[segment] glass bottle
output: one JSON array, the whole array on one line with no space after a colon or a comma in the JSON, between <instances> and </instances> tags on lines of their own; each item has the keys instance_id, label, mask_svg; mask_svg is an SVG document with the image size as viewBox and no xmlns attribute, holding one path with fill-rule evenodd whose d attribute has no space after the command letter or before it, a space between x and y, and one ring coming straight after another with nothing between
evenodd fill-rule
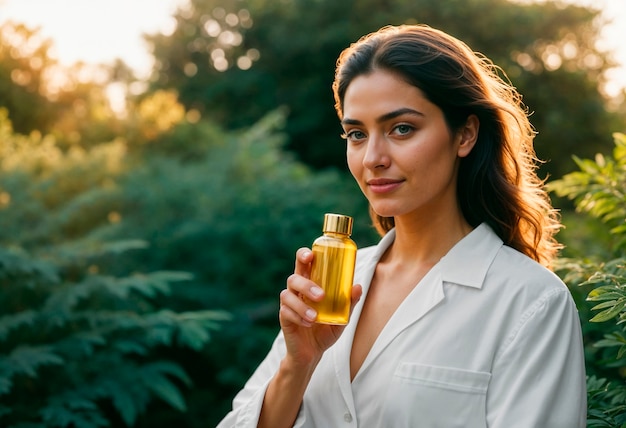
<instances>
[{"instance_id":1,"label":"glass bottle","mask_svg":"<svg viewBox=\"0 0 626 428\"><path fill-rule=\"evenodd\" d=\"M351 238L353 219L345 215L328 213L324 215L323 234L313 242L312 249L314 256L312 264L310 279L324 289L325 295L321 302L306 301L308 304L316 310L318 314L316 322L327 324L347 324L349 317L357 247L355 243Z\"/></svg>"}]
</instances>

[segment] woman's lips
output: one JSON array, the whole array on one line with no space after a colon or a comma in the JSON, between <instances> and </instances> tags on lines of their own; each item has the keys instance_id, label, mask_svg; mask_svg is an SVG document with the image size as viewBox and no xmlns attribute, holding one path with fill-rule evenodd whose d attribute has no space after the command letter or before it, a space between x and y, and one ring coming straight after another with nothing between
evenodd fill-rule
<instances>
[{"instance_id":1,"label":"woman's lips","mask_svg":"<svg viewBox=\"0 0 626 428\"><path fill-rule=\"evenodd\" d=\"M403 180L387 179L371 179L366 182L368 186L372 192L381 194L384 193L388 193L396 189L402 184Z\"/></svg>"}]
</instances>

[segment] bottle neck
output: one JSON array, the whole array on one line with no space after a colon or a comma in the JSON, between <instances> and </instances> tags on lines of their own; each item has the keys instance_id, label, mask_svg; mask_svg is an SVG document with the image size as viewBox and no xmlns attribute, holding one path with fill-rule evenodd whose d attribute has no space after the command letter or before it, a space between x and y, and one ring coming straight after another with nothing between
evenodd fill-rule
<instances>
[{"instance_id":1,"label":"bottle neck","mask_svg":"<svg viewBox=\"0 0 626 428\"><path fill-rule=\"evenodd\" d=\"M337 238L348 238L351 236L349 235L344 233L329 231L325 231L324 234L326 236Z\"/></svg>"}]
</instances>

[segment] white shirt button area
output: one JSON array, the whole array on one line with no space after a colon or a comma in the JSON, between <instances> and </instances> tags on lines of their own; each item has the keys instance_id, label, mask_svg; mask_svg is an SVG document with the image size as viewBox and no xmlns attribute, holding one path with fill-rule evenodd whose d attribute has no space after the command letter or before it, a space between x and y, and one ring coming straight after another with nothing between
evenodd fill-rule
<instances>
[{"instance_id":1,"label":"white shirt button area","mask_svg":"<svg viewBox=\"0 0 626 428\"><path fill-rule=\"evenodd\" d=\"M347 411L344 415L344 421L347 422L352 422L352 415L348 412Z\"/></svg>"}]
</instances>

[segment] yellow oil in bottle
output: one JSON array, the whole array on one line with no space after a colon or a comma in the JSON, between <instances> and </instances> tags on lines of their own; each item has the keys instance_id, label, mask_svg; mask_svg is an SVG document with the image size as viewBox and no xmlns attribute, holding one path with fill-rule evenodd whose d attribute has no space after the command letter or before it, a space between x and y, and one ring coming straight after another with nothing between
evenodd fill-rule
<instances>
[{"instance_id":1,"label":"yellow oil in bottle","mask_svg":"<svg viewBox=\"0 0 626 428\"><path fill-rule=\"evenodd\" d=\"M320 286L326 292L322 302L306 302L318 312L316 322L330 324L347 324L349 317L357 247L350 237L352 229L352 217L336 214L326 214L323 227L324 235L315 240L312 247L314 255L311 272L311 280Z\"/></svg>"}]
</instances>

